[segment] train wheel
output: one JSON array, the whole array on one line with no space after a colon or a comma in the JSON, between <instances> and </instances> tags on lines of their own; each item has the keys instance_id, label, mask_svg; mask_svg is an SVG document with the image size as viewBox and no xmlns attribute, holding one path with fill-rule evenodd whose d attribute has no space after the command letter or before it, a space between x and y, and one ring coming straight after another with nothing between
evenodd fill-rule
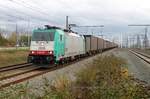
<instances>
[{"instance_id":1,"label":"train wheel","mask_svg":"<svg viewBox=\"0 0 150 99\"><path fill-rule=\"evenodd\" d=\"M64 63L64 61L62 59L58 61L58 64L63 65Z\"/></svg>"}]
</instances>

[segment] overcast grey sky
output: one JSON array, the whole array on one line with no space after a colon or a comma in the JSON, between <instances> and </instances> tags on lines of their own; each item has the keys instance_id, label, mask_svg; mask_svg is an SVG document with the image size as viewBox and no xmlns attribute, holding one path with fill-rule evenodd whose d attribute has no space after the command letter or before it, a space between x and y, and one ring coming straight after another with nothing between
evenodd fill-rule
<instances>
[{"instance_id":1,"label":"overcast grey sky","mask_svg":"<svg viewBox=\"0 0 150 99\"><path fill-rule=\"evenodd\" d=\"M74 23L80 25L105 25L103 33L104 34L108 36L108 38L114 36L119 38L120 33L131 33L144 32L143 27L137 28L139 27L129 27L126 25L131 24L150 24L150 0L0 0L0 11L1 13L0 18L1 24L5 23L6 21L12 24L12 22L14 23L17 21L18 24L26 24L27 26L27 21L30 20L30 24L39 25L48 24L55 25L63 27L65 26L65 16L68 15L70 23Z\"/></svg>"}]
</instances>

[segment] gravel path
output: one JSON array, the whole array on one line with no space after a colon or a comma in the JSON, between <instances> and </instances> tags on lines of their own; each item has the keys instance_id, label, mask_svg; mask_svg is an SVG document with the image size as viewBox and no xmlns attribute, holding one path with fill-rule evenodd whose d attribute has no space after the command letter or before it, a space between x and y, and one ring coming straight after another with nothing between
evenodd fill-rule
<instances>
[{"instance_id":1,"label":"gravel path","mask_svg":"<svg viewBox=\"0 0 150 99\"><path fill-rule=\"evenodd\" d=\"M123 58L126 59L126 60L128 64L128 69L131 74L135 77L141 80L148 82L149 85L150 83L150 65L133 54L128 51L129 50L123 49L120 49L116 50L113 52L115 55Z\"/></svg>"}]
</instances>

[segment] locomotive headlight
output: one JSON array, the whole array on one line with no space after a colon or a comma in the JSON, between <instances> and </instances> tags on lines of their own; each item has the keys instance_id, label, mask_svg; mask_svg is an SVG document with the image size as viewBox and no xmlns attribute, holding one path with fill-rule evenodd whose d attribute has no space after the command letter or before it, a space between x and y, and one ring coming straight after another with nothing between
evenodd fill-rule
<instances>
[{"instance_id":1,"label":"locomotive headlight","mask_svg":"<svg viewBox=\"0 0 150 99\"><path fill-rule=\"evenodd\" d=\"M33 54L36 52L32 51L30 52Z\"/></svg>"},{"instance_id":2,"label":"locomotive headlight","mask_svg":"<svg viewBox=\"0 0 150 99\"><path fill-rule=\"evenodd\" d=\"M54 53L52 51L48 51L50 52L48 53L52 55Z\"/></svg>"},{"instance_id":3,"label":"locomotive headlight","mask_svg":"<svg viewBox=\"0 0 150 99\"><path fill-rule=\"evenodd\" d=\"M35 54L35 51L30 51L30 54Z\"/></svg>"}]
</instances>

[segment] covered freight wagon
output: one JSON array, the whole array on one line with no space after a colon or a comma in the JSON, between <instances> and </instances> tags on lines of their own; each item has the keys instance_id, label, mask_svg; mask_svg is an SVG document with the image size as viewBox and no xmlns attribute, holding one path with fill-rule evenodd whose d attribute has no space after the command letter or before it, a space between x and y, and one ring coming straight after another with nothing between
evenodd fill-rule
<instances>
[{"instance_id":1,"label":"covered freight wagon","mask_svg":"<svg viewBox=\"0 0 150 99\"><path fill-rule=\"evenodd\" d=\"M98 50L101 51L104 49L105 45L105 40L103 39L98 37Z\"/></svg>"},{"instance_id":2,"label":"covered freight wagon","mask_svg":"<svg viewBox=\"0 0 150 99\"><path fill-rule=\"evenodd\" d=\"M85 41L85 50L87 54L94 53L97 51L98 47L97 45L98 45L97 39L98 38L91 35L84 35Z\"/></svg>"},{"instance_id":3,"label":"covered freight wagon","mask_svg":"<svg viewBox=\"0 0 150 99\"><path fill-rule=\"evenodd\" d=\"M91 35L84 35L85 41L85 50L87 54L100 52L104 47L104 40L98 37Z\"/></svg>"},{"instance_id":4,"label":"covered freight wagon","mask_svg":"<svg viewBox=\"0 0 150 99\"><path fill-rule=\"evenodd\" d=\"M111 49L117 47L118 45L112 42L105 40L105 49L108 50L106 49Z\"/></svg>"},{"instance_id":5,"label":"covered freight wagon","mask_svg":"<svg viewBox=\"0 0 150 99\"><path fill-rule=\"evenodd\" d=\"M109 49L111 46L111 45L110 41L105 40L105 46L106 44L105 48L106 47L105 49Z\"/></svg>"}]
</instances>

